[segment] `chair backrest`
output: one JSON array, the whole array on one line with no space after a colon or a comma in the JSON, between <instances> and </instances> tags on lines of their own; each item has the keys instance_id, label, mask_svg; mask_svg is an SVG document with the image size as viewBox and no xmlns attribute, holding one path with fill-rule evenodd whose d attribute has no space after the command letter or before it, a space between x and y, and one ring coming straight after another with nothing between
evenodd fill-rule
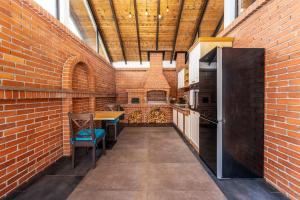
<instances>
[{"instance_id":1,"label":"chair backrest","mask_svg":"<svg viewBox=\"0 0 300 200\"><path fill-rule=\"evenodd\" d=\"M69 123L71 134L71 138L74 139L77 137L85 137L92 138L93 141L95 138L95 131L94 127L93 114L91 113L73 113L69 112L68 114L69 118ZM92 130L83 136L83 135L78 136L80 135L76 134L81 130L86 130L84 129L88 129Z\"/></svg>"}]
</instances>

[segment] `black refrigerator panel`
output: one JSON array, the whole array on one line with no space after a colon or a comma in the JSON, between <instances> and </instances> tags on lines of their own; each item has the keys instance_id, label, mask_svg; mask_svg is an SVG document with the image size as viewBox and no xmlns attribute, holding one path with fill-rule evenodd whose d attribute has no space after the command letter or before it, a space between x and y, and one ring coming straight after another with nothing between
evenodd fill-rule
<instances>
[{"instance_id":1,"label":"black refrigerator panel","mask_svg":"<svg viewBox=\"0 0 300 200\"><path fill-rule=\"evenodd\" d=\"M217 122L209 119L207 119L200 115L200 127L199 132L201 133L199 136L199 153L200 157L215 175L217 175Z\"/></svg>"},{"instance_id":2,"label":"black refrigerator panel","mask_svg":"<svg viewBox=\"0 0 300 200\"><path fill-rule=\"evenodd\" d=\"M217 107L216 103L217 93L216 81L217 73L216 65L213 64L208 66L203 63L200 63L199 82L199 93L198 97L200 117L199 138L199 153L200 157L212 171L216 174L217 166ZM205 67L201 68L204 64Z\"/></svg>"},{"instance_id":3,"label":"black refrigerator panel","mask_svg":"<svg viewBox=\"0 0 300 200\"><path fill-rule=\"evenodd\" d=\"M222 48L222 122L222 178L232 178L236 177L243 178L263 177L263 152L264 140L263 136L264 130L264 49L250 48Z\"/></svg>"}]
</instances>

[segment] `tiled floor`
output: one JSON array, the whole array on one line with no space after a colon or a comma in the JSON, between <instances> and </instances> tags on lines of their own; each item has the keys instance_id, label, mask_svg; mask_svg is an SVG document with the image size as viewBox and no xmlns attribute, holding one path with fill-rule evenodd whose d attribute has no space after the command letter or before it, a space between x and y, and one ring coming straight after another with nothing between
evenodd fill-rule
<instances>
[{"instance_id":1,"label":"tiled floor","mask_svg":"<svg viewBox=\"0 0 300 200\"><path fill-rule=\"evenodd\" d=\"M188 199L217 200L226 199L221 191L203 168L198 161L173 128L169 127L150 127L148 128L125 128L119 138L118 142L111 151L107 151L107 155L98 160L96 169L90 171L80 183L69 197L70 200L80 199L130 200L141 200L145 199L154 200L177 200Z\"/></svg>"},{"instance_id":2,"label":"tiled floor","mask_svg":"<svg viewBox=\"0 0 300 200\"><path fill-rule=\"evenodd\" d=\"M225 199L223 192L228 200L281 200L286 199L283 195L262 179L234 179L218 180L205 166L197 154L186 141L178 135L173 127L157 127L139 128L127 127L121 133L117 143L109 145L109 149L106 156L101 156L101 150L98 151L99 158L96 169L91 170L91 150L87 156L85 149L78 149L77 164L75 170L71 166L71 162L69 158L62 158L45 170L43 174L21 188L19 188L11 195L6 199L31 200L50 200L77 199L84 200L88 199L123 200L142 200L146 199L153 200L204 200Z\"/></svg>"}]
</instances>

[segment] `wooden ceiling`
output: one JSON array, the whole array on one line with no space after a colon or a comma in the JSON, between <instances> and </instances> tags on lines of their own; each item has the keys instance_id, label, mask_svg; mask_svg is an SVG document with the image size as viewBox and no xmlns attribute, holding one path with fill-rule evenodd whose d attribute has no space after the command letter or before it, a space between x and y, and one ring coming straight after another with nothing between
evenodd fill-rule
<instances>
[{"instance_id":1,"label":"wooden ceiling","mask_svg":"<svg viewBox=\"0 0 300 200\"><path fill-rule=\"evenodd\" d=\"M222 28L223 4L224 0L131 0L88 0L92 10L98 29L102 36L103 41L111 58L111 61L144 61L148 60L147 55L147 51L165 51L165 59L170 60L175 57L175 52L182 51L187 51L192 44L194 38L197 34L199 29L199 36L211 36L215 34L217 28ZM71 0L72 6L79 22L84 28L91 25L85 25L84 22L88 19L88 15L79 9L78 4L82 4L81 0ZM149 15L145 16L146 5L146 1ZM162 16L161 20L157 18L159 12ZM129 18L129 12L132 12L132 18ZM169 12L165 11L168 4Z\"/></svg>"}]
</instances>

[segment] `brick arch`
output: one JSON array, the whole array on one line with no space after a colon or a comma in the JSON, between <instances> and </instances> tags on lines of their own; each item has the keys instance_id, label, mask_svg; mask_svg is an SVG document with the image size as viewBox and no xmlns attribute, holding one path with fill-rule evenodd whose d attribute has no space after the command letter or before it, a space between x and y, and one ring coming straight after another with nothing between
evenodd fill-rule
<instances>
[{"instance_id":1,"label":"brick arch","mask_svg":"<svg viewBox=\"0 0 300 200\"><path fill-rule=\"evenodd\" d=\"M87 59L81 56L73 56L69 58L68 58L63 67L62 80L62 89L68 90L72 90L72 80L74 69L77 64L82 63L86 65L87 67L88 72L89 90L91 91L95 91L95 76L94 69Z\"/></svg>"}]
</instances>

